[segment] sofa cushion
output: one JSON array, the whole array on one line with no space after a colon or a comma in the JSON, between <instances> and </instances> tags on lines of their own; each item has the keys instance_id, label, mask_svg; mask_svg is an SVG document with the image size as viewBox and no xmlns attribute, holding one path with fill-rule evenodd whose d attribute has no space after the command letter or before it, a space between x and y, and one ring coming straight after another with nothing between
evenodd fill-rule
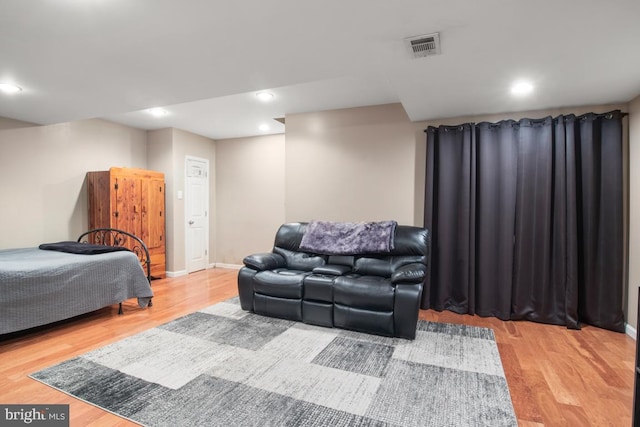
<instances>
[{"instance_id":1,"label":"sofa cushion","mask_svg":"<svg viewBox=\"0 0 640 427\"><path fill-rule=\"evenodd\" d=\"M302 320L306 323L329 327L333 326L333 303L326 303L302 300Z\"/></svg>"},{"instance_id":2,"label":"sofa cushion","mask_svg":"<svg viewBox=\"0 0 640 427\"><path fill-rule=\"evenodd\" d=\"M337 276L342 275L351 271L351 267L345 265L328 264L321 266L313 268L313 273L320 274Z\"/></svg>"},{"instance_id":3,"label":"sofa cushion","mask_svg":"<svg viewBox=\"0 0 640 427\"><path fill-rule=\"evenodd\" d=\"M310 273L307 272L283 269L270 270L259 272L254 276L254 291L260 294L277 297L301 299L303 292L303 281L305 276Z\"/></svg>"},{"instance_id":4,"label":"sofa cushion","mask_svg":"<svg viewBox=\"0 0 640 427\"><path fill-rule=\"evenodd\" d=\"M268 316L281 318L298 321L302 320L302 301L298 299L294 299L280 298L257 294L254 295L254 309L255 313Z\"/></svg>"},{"instance_id":5,"label":"sofa cushion","mask_svg":"<svg viewBox=\"0 0 640 427\"><path fill-rule=\"evenodd\" d=\"M372 275L386 277L390 277L401 268L409 264L420 264L424 265L424 257L418 256L382 256L378 257L374 256L362 256L356 258L353 272L362 275Z\"/></svg>"},{"instance_id":6,"label":"sofa cushion","mask_svg":"<svg viewBox=\"0 0 640 427\"><path fill-rule=\"evenodd\" d=\"M327 263L330 264L339 265L343 265L351 267L353 267L355 261L355 257L352 255L330 255L329 254Z\"/></svg>"},{"instance_id":7,"label":"sofa cushion","mask_svg":"<svg viewBox=\"0 0 640 427\"><path fill-rule=\"evenodd\" d=\"M391 276L393 268L391 261L392 257L377 257L363 256L356 259L353 271L358 274L363 275L381 276L387 278Z\"/></svg>"},{"instance_id":8,"label":"sofa cushion","mask_svg":"<svg viewBox=\"0 0 640 427\"><path fill-rule=\"evenodd\" d=\"M334 303L346 306L359 308L368 310L385 311L393 311L394 305L394 288L388 278L377 276L368 276L349 275L345 276L338 276L334 282Z\"/></svg>"},{"instance_id":9,"label":"sofa cushion","mask_svg":"<svg viewBox=\"0 0 640 427\"><path fill-rule=\"evenodd\" d=\"M352 307L335 304L333 314L334 320L334 326L347 329L387 336L394 336L394 319L393 312L389 311L373 311L360 309Z\"/></svg>"},{"instance_id":10,"label":"sofa cushion","mask_svg":"<svg viewBox=\"0 0 640 427\"><path fill-rule=\"evenodd\" d=\"M311 300L327 302L333 303L333 282L336 276L328 275L320 275L315 273L305 277L304 282L304 294L303 296L304 300Z\"/></svg>"},{"instance_id":11,"label":"sofa cushion","mask_svg":"<svg viewBox=\"0 0 640 427\"><path fill-rule=\"evenodd\" d=\"M243 260L244 265L252 269L260 271L265 270L269 270L277 268L285 267L285 261L283 257L275 253L260 253L247 256Z\"/></svg>"},{"instance_id":12,"label":"sofa cushion","mask_svg":"<svg viewBox=\"0 0 640 427\"><path fill-rule=\"evenodd\" d=\"M326 257L324 256L315 255L302 252L298 252L276 247L275 247L273 251L284 258L287 268L295 270L310 271L319 266L325 265L326 261Z\"/></svg>"},{"instance_id":13,"label":"sofa cushion","mask_svg":"<svg viewBox=\"0 0 640 427\"><path fill-rule=\"evenodd\" d=\"M395 284L404 283L420 283L424 281L427 273L427 269L425 265L420 263L410 263L399 268L395 270L391 277L391 281Z\"/></svg>"},{"instance_id":14,"label":"sofa cushion","mask_svg":"<svg viewBox=\"0 0 640 427\"><path fill-rule=\"evenodd\" d=\"M426 258L428 255L430 240L429 233L427 229L410 226L399 226L396 229L394 244L394 248L391 253L391 255L398 256L417 256L421 258L421 262L426 262Z\"/></svg>"},{"instance_id":15,"label":"sofa cushion","mask_svg":"<svg viewBox=\"0 0 640 427\"><path fill-rule=\"evenodd\" d=\"M307 223L287 223L280 226L276 233L274 247L296 252L299 251L299 246L307 226Z\"/></svg>"}]
</instances>

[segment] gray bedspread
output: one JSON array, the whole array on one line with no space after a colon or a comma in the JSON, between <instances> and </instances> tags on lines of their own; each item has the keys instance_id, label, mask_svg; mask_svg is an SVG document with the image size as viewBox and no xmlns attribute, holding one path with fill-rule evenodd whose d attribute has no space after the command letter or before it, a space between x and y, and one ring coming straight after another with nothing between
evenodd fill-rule
<instances>
[{"instance_id":1,"label":"gray bedspread","mask_svg":"<svg viewBox=\"0 0 640 427\"><path fill-rule=\"evenodd\" d=\"M131 252L116 252L97 255L81 255L30 248L0 250L0 334L13 332L58 321L89 312L136 297L141 308L147 306L153 293L136 255Z\"/></svg>"}]
</instances>

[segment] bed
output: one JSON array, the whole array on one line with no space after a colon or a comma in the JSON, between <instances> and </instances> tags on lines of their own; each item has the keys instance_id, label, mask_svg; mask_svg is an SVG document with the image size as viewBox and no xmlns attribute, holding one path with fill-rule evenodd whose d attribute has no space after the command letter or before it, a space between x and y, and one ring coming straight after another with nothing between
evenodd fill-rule
<instances>
[{"instance_id":1,"label":"bed","mask_svg":"<svg viewBox=\"0 0 640 427\"><path fill-rule=\"evenodd\" d=\"M93 311L114 304L119 304L119 313L122 314L122 302L131 298L137 298L138 305L143 308L151 305L153 293L150 284L150 266L149 253L144 243L137 237L120 229L100 228L83 233L75 242L58 242L40 245L36 248L25 248L0 250L0 335L19 331L63 320Z\"/></svg>"}]
</instances>

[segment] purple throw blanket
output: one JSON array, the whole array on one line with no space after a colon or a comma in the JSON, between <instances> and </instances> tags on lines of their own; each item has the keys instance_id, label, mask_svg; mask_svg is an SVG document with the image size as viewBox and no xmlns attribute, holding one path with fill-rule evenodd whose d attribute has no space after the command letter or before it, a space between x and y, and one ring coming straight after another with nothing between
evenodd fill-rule
<instances>
[{"instance_id":1,"label":"purple throw blanket","mask_svg":"<svg viewBox=\"0 0 640 427\"><path fill-rule=\"evenodd\" d=\"M366 222L356 223L341 222L311 221L308 225L300 243L300 250L319 254L346 255L389 252L394 249L394 241L395 229L397 225L397 221Z\"/></svg>"}]
</instances>

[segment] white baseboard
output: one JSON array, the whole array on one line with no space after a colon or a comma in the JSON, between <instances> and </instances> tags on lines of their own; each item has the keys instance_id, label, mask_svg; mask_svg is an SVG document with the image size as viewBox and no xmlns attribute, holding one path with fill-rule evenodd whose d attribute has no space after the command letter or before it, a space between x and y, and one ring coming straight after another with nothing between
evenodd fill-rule
<instances>
[{"instance_id":1,"label":"white baseboard","mask_svg":"<svg viewBox=\"0 0 640 427\"><path fill-rule=\"evenodd\" d=\"M633 339L636 340L637 338L637 329L628 324L625 324L625 333Z\"/></svg>"},{"instance_id":2,"label":"white baseboard","mask_svg":"<svg viewBox=\"0 0 640 427\"><path fill-rule=\"evenodd\" d=\"M212 263L207 266L207 269L217 268L221 268L232 269L238 270L244 266L242 265L229 264L219 263ZM181 270L177 271L166 271L166 275L168 278L172 278L184 276L188 274L187 270Z\"/></svg>"},{"instance_id":3,"label":"white baseboard","mask_svg":"<svg viewBox=\"0 0 640 427\"><path fill-rule=\"evenodd\" d=\"M222 268L233 269L238 270L244 266L242 265L230 264L220 263L216 263L212 265L215 268Z\"/></svg>"},{"instance_id":4,"label":"white baseboard","mask_svg":"<svg viewBox=\"0 0 640 427\"><path fill-rule=\"evenodd\" d=\"M188 274L187 271L188 270L182 270L174 272L170 271L166 271L166 276L170 278L185 276Z\"/></svg>"}]
</instances>

